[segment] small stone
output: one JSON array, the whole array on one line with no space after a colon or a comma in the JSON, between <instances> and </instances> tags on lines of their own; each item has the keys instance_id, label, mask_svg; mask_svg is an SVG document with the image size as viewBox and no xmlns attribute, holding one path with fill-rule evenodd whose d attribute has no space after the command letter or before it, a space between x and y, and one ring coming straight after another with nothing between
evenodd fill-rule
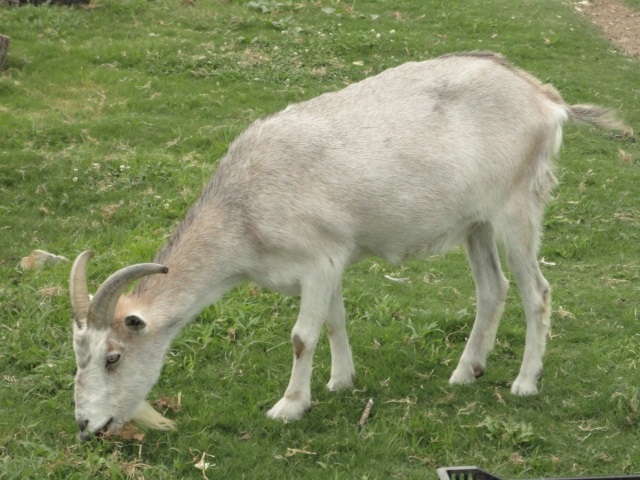
<instances>
[{"instance_id":1,"label":"small stone","mask_svg":"<svg viewBox=\"0 0 640 480\"><path fill-rule=\"evenodd\" d=\"M34 250L30 255L21 259L20 264L20 268L23 270L38 270L47 265L55 265L69 261L66 257L57 255L41 250Z\"/></svg>"}]
</instances>

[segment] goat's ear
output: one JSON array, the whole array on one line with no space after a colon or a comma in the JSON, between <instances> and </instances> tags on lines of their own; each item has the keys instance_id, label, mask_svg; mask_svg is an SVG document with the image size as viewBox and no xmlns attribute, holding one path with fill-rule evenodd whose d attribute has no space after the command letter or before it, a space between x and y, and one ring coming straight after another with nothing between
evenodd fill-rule
<instances>
[{"instance_id":1,"label":"goat's ear","mask_svg":"<svg viewBox=\"0 0 640 480\"><path fill-rule=\"evenodd\" d=\"M135 333L139 333L146 327L146 323L143 319L136 315L130 315L124 318L124 324Z\"/></svg>"}]
</instances>

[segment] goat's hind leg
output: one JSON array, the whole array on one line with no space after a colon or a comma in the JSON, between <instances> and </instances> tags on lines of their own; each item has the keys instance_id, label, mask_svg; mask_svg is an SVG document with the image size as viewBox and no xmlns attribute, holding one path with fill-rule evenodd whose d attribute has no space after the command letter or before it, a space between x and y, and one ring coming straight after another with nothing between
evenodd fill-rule
<instances>
[{"instance_id":1,"label":"goat's hind leg","mask_svg":"<svg viewBox=\"0 0 640 480\"><path fill-rule=\"evenodd\" d=\"M469 384L484 373L487 356L494 346L497 330L504 307L509 284L502 272L498 253L494 237L493 227L487 223L474 225L465 243L468 259L476 285L477 308L475 322L471 333L457 367L450 378L449 384Z\"/></svg>"},{"instance_id":2,"label":"goat's hind leg","mask_svg":"<svg viewBox=\"0 0 640 480\"><path fill-rule=\"evenodd\" d=\"M506 224L505 249L508 266L515 278L519 289L527 322L525 347L522 365L518 376L512 385L511 392L516 395L531 395L537 393L537 381L542 374L543 360L547 334L550 326L550 288L549 284L542 274L537 260L538 246L540 234L540 223L536 223L532 220L536 218L536 212L532 212L530 217L521 214L513 214Z\"/></svg>"}]
</instances>

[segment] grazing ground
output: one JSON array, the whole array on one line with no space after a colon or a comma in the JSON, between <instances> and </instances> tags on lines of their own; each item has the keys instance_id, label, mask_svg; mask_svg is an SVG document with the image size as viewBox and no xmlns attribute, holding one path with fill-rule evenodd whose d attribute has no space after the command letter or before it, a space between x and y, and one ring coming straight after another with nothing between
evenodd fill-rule
<instances>
[{"instance_id":1,"label":"grazing ground","mask_svg":"<svg viewBox=\"0 0 640 480\"><path fill-rule=\"evenodd\" d=\"M12 38L9 55L0 74L0 478L271 478L435 479L437 466L475 464L506 478L639 474L640 216L640 150L638 143L587 127L568 126L558 165L559 187L545 217L545 240L539 257L553 289L553 320L539 396L517 399L508 393L523 354L525 324L514 285L486 374L474 386L450 387L446 382L461 353L474 318L474 288L462 250L393 267L373 258L349 269L344 282L349 329L358 378L355 390L332 394L325 389L330 367L327 341L318 347L312 387L315 405L301 421L283 425L264 416L286 387L293 354L288 340L299 302L247 284L207 309L176 338L150 400L179 425L171 433L131 429L121 438L78 444L73 413L74 360L68 294L69 262L30 272L18 268L21 258L38 248L71 258L87 247L98 252L89 272L92 289L122 265L150 260L191 203L233 138L254 120L300 100L333 90L398 64L460 50L494 50L559 89L569 103L597 103L617 108L636 132L640 127L640 63L616 48L569 2L550 0L441 2L428 0L315 1L96 0L86 7L0 7L0 32ZM375 402L368 422L361 429L357 422L369 398Z\"/></svg>"}]
</instances>

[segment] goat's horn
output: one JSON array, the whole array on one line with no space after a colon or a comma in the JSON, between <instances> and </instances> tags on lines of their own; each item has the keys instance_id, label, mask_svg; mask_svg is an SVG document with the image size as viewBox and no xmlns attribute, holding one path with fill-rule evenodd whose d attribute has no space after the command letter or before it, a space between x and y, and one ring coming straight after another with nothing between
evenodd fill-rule
<instances>
[{"instance_id":1,"label":"goat's horn","mask_svg":"<svg viewBox=\"0 0 640 480\"><path fill-rule=\"evenodd\" d=\"M86 278L86 271L88 262L95 254L91 251L83 251L76 259L73 264L70 275L70 295L73 314L76 324L81 328L88 315L90 304L90 300Z\"/></svg>"},{"instance_id":2,"label":"goat's horn","mask_svg":"<svg viewBox=\"0 0 640 480\"><path fill-rule=\"evenodd\" d=\"M89 313L88 320L94 327L105 328L111 325L114 316L117 303L120 296L129 284L138 279L148 275L168 272L168 267L159 264L149 263L143 263L126 267L114 273L100 286L92 300Z\"/></svg>"}]
</instances>

